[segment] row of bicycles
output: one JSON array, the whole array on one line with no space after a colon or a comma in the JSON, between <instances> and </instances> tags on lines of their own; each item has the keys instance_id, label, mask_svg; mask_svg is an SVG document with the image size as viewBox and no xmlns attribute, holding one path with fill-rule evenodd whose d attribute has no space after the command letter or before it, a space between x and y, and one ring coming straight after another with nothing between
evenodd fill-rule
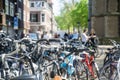
<instances>
[{"instance_id":1,"label":"row of bicycles","mask_svg":"<svg viewBox=\"0 0 120 80\"><path fill-rule=\"evenodd\" d=\"M96 55L98 51L96 50L97 48L98 47L94 48L84 46L80 40L71 40L65 41L61 39L48 39L50 40L45 39L41 39L37 41L34 41L29 38L24 38L19 40L15 40L10 38L3 33L0 33L0 80L120 80L119 78L120 74L119 69L120 69L119 50L119 43L118 43L113 40L111 40L114 46L113 48L107 50L108 52L104 53L107 55L106 56L103 63L104 63L102 67L100 68L99 68L97 63L96 62Z\"/></svg>"}]
</instances>

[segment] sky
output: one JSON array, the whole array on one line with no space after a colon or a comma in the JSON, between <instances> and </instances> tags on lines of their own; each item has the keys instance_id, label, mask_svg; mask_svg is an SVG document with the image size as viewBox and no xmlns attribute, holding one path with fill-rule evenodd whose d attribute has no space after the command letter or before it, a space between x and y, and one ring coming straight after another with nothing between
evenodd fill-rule
<instances>
[{"instance_id":1,"label":"sky","mask_svg":"<svg viewBox=\"0 0 120 80\"><path fill-rule=\"evenodd\" d=\"M53 0L53 11L55 16L59 15L60 14L60 10L63 6L63 4L59 2L62 0ZM65 0L66 2L70 2L72 0ZM79 0L74 0L77 1L81 1Z\"/></svg>"},{"instance_id":2,"label":"sky","mask_svg":"<svg viewBox=\"0 0 120 80\"><path fill-rule=\"evenodd\" d=\"M58 2L61 0L53 0L53 11L55 16L56 16L60 14L60 10L62 7L63 6L62 3Z\"/></svg>"}]
</instances>

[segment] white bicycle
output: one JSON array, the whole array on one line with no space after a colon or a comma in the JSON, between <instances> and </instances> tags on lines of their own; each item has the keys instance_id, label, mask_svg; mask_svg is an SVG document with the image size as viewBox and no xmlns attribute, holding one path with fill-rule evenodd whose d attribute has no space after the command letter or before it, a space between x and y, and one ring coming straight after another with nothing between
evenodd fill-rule
<instances>
[{"instance_id":1,"label":"white bicycle","mask_svg":"<svg viewBox=\"0 0 120 80\"><path fill-rule=\"evenodd\" d=\"M119 58L117 66L117 68L119 79L120 80L120 58Z\"/></svg>"}]
</instances>

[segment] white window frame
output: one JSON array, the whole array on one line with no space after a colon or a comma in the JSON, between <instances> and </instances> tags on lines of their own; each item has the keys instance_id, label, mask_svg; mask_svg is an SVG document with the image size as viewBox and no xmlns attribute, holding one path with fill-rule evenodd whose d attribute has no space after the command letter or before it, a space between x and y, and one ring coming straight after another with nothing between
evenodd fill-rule
<instances>
[{"instance_id":1,"label":"white window frame","mask_svg":"<svg viewBox=\"0 0 120 80\"><path fill-rule=\"evenodd\" d=\"M12 2L10 2L10 15L13 16L14 16L14 6Z\"/></svg>"},{"instance_id":2,"label":"white window frame","mask_svg":"<svg viewBox=\"0 0 120 80\"><path fill-rule=\"evenodd\" d=\"M18 8L19 15L18 16L19 19L22 19L22 13L21 15L22 11L21 8Z\"/></svg>"},{"instance_id":3,"label":"white window frame","mask_svg":"<svg viewBox=\"0 0 120 80\"><path fill-rule=\"evenodd\" d=\"M41 14L41 21L43 24L46 20L46 16L45 13L42 13ZM42 15L44 14L44 16ZM43 20L44 17L44 21Z\"/></svg>"},{"instance_id":4,"label":"white window frame","mask_svg":"<svg viewBox=\"0 0 120 80\"><path fill-rule=\"evenodd\" d=\"M9 14L9 0L5 0L5 11L7 12L5 12L8 16Z\"/></svg>"}]
</instances>

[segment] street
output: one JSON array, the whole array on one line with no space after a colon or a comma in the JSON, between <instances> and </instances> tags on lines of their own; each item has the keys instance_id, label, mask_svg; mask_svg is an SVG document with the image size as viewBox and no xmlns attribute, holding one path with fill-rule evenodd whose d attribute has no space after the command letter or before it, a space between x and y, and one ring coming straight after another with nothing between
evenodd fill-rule
<instances>
[{"instance_id":1,"label":"street","mask_svg":"<svg viewBox=\"0 0 120 80\"><path fill-rule=\"evenodd\" d=\"M97 62L99 68L101 68L103 64L103 61L105 57L105 51L106 53L108 48L112 48L114 46L108 45L99 45L98 48L99 48L99 52L103 54L98 58L96 58L96 62Z\"/></svg>"},{"instance_id":2,"label":"street","mask_svg":"<svg viewBox=\"0 0 120 80\"><path fill-rule=\"evenodd\" d=\"M103 65L103 61L106 55L105 53L105 51L106 53L108 48L112 48L114 46L108 45L99 45L99 51L103 53L102 54L100 57L96 58L96 62L99 68L99 71ZM102 78L102 80L107 80L103 78Z\"/></svg>"}]
</instances>

